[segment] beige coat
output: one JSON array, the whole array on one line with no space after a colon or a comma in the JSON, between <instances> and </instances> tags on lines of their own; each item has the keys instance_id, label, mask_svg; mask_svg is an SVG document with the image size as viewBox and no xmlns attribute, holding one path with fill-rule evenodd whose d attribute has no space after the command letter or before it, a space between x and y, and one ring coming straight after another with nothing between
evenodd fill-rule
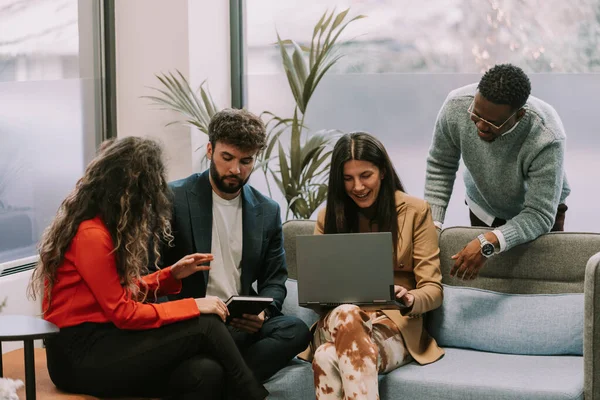
<instances>
[{"instance_id":1,"label":"beige coat","mask_svg":"<svg viewBox=\"0 0 600 400\"><path fill-rule=\"evenodd\" d=\"M427 364L436 361L443 356L444 352L423 328L423 314L440 306L443 299L439 256L438 235L431 214L430 208L427 202L421 199L410 196L398 190L395 197L398 210L398 222L400 237L398 245L397 258L394 269L394 278L395 284L407 288L414 297L414 303L411 309L403 310L403 314L396 310L386 310L382 311L398 326L410 355L420 364ZM325 215L325 208L319 212L314 234L323 234ZM359 221L359 228L361 232L371 231L367 219L362 217ZM304 359L312 361L313 350L312 345L298 356Z\"/></svg>"}]
</instances>

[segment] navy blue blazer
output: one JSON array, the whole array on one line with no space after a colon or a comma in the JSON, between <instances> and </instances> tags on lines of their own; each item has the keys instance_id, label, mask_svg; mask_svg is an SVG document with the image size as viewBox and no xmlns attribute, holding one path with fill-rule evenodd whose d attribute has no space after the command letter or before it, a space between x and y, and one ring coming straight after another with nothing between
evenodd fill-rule
<instances>
[{"instance_id":1,"label":"navy blue blazer","mask_svg":"<svg viewBox=\"0 0 600 400\"><path fill-rule=\"evenodd\" d=\"M247 184L242 188L243 245L241 263L241 295L256 295L274 298L274 301L270 308L272 315L279 315L286 293L287 267L283 245L283 234L279 205ZM163 253L163 265L172 265L186 255L194 253L210 253L212 236L212 191L208 170L200 174L194 174L184 179L169 183L174 195L173 206L172 227L174 239L174 247L167 247ZM182 291L173 298L205 297L207 288L209 271L201 271L182 280ZM251 286L257 280L258 294Z\"/></svg>"}]
</instances>

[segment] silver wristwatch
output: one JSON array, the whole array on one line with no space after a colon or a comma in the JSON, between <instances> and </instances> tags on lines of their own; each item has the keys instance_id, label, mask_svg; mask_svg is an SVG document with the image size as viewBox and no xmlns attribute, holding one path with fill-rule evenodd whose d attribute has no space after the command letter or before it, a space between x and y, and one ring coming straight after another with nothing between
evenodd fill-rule
<instances>
[{"instance_id":1,"label":"silver wristwatch","mask_svg":"<svg viewBox=\"0 0 600 400\"><path fill-rule=\"evenodd\" d=\"M488 258L495 254L495 248L493 244L487 240L483 234L481 234L477 237L479 241L481 249L481 253L484 257Z\"/></svg>"}]
</instances>

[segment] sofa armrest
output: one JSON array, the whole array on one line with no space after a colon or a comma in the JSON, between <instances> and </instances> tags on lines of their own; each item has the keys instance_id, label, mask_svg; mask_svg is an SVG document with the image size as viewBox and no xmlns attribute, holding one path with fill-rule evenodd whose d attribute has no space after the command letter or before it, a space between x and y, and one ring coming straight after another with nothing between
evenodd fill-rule
<instances>
[{"instance_id":1,"label":"sofa armrest","mask_svg":"<svg viewBox=\"0 0 600 400\"><path fill-rule=\"evenodd\" d=\"M586 267L584 289L585 302L584 341L584 395L586 400L600 400L600 253L597 253L589 259Z\"/></svg>"},{"instance_id":2,"label":"sofa armrest","mask_svg":"<svg viewBox=\"0 0 600 400\"><path fill-rule=\"evenodd\" d=\"M307 308L300 307L298 301L298 292L297 281L293 279L288 279L286 282L287 295L282 307L282 311L284 315L294 316L300 318L309 327L319 319L319 315L313 311Z\"/></svg>"}]
</instances>

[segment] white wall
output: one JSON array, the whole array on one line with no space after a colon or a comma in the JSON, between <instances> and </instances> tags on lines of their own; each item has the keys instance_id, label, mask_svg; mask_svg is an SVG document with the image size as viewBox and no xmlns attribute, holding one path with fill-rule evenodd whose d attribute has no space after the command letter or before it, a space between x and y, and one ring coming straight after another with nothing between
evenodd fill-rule
<instances>
[{"instance_id":1,"label":"white wall","mask_svg":"<svg viewBox=\"0 0 600 400\"><path fill-rule=\"evenodd\" d=\"M230 42L229 1L190 0L188 4L190 83L195 89L206 79L211 95L219 109L231 106ZM207 141L207 135L193 128L191 135L192 151L192 171L199 171L203 169L200 162L205 152L205 145Z\"/></svg>"},{"instance_id":2,"label":"white wall","mask_svg":"<svg viewBox=\"0 0 600 400\"><path fill-rule=\"evenodd\" d=\"M169 169L169 179L175 179L187 176L191 171L190 137L189 128L177 124L168 127L164 125L180 117L176 113L159 110L140 96L154 94L147 86L159 87L160 82L154 77L157 73L178 70L187 76L189 73L187 0L120 0L115 2L116 51L117 111L118 136L147 136L160 140L165 147L166 159Z\"/></svg>"},{"instance_id":3,"label":"white wall","mask_svg":"<svg viewBox=\"0 0 600 400\"><path fill-rule=\"evenodd\" d=\"M203 152L194 150L206 141L204 134L190 131L189 127L178 124L165 127L167 123L180 118L178 113L158 109L140 96L153 94L148 86L158 87L160 83L155 77L155 73L179 70L188 77L193 88L197 87L204 79L208 79L211 93L219 107L230 106L229 23L229 7L227 1L196 0L120 0L115 2L116 46L117 110L118 136L147 136L160 140L165 148L169 180L182 178L199 169L199 161Z\"/></svg>"}]
</instances>

